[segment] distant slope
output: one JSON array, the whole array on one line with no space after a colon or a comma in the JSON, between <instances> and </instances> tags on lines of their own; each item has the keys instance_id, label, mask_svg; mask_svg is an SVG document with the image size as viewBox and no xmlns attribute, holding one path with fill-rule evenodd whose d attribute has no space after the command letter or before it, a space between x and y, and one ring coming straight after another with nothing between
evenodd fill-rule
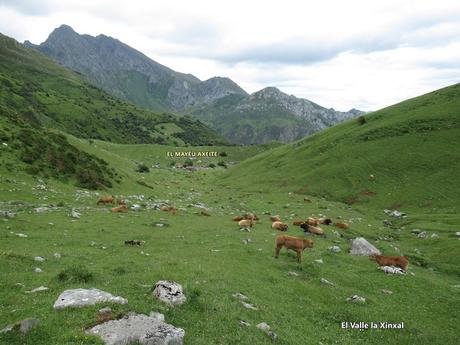
<instances>
[{"instance_id":1,"label":"distant slope","mask_svg":"<svg viewBox=\"0 0 460 345\"><path fill-rule=\"evenodd\" d=\"M180 117L164 113L159 114L139 108L115 98L85 81L83 77L57 64L39 52L24 47L9 37L0 35L0 105L3 116L18 117L35 126L52 127L83 138L92 138L123 143L155 143L177 145L201 145L226 144L225 140L200 122L189 117ZM172 132L164 130L170 123L176 129Z\"/></svg>"},{"instance_id":2,"label":"distant slope","mask_svg":"<svg viewBox=\"0 0 460 345\"><path fill-rule=\"evenodd\" d=\"M139 106L158 111L170 111L182 114L191 114L205 123L235 144L250 144L274 141L290 142L299 139L319 130L333 125L346 119L360 115L362 112L353 109L348 112L340 112L322 107L308 100L286 95L275 88L269 87L250 95L229 78L215 77L202 82L192 75L177 72L152 60L140 52L114 38L103 35L93 36L79 34L67 25L62 25L51 33L46 41L37 46L27 41L24 46L35 48L62 64L85 75L89 81L118 97L130 101Z\"/></svg>"},{"instance_id":3,"label":"distant slope","mask_svg":"<svg viewBox=\"0 0 460 345\"><path fill-rule=\"evenodd\" d=\"M103 35L95 37L88 35L80 35L67 25L62 25L51 33L46 41L39 45L34 45L26 41L25 46L33 47L49 56L62 64L87 76L93 83L114 95L143 107L159 111L185 111L188 107L198 104L204 104L221 97L233 93L246 95L245 91L228 78L212 78L203 82L191 74L185 74L177 72L152 60L143 54L116 39Z\"/></svg>"},{"instance_id":4,"label":"distant slope","mask_svg":"<svg viewBox=\"0 0 460 345\"><path fill-rule=\"evenodd\" d=\"M445 207L444 211L449 213L453 205L459 206L460 164L460 83L397 104L365 116L367 123L362 124L355 119L318 133L301 141L274 149L256 156L229 170L218 183L234 185L249 191L264 190L273 188L300 193L313 194L350 203L365 203L380 207L397 208L425 208L429 210ZM375 176L375 180L368 179L371 174Z\"/></svg>"},{"instance_id":5,"label":"distant slope","mask_svg":"<svg viewBox=\"0 0 460 345\"><path fill-rule=\"evenodd\" d=\"M234 143L247 144L257 144L269 142L274 140L286 143L300 139L322 129L343 121L363 114L363 112L353 109L348 112L341 112L325 108L308 100L285 94L275 87L267 87L246 97L239 95L230 95L219 99L210 104L195 107L191 111L192 115L206 123L230 141Z\"/></svg>"}]
</instances>

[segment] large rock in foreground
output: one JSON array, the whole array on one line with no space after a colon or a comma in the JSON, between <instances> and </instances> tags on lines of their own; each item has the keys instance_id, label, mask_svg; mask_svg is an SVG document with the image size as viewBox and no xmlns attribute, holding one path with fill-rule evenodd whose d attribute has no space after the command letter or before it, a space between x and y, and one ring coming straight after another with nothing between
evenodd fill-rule
<instances>
[{"instance_id":1,"label":"large rock in foreground","mask_svg":"<svg viewBox=\"0 0 460 345\"><path fill-rule=\"evenodd\" d=\"M172 306L180 305L186 302L186 297L183 292L182 286L176 282L170 281L166 281L162 280L155 283L155 288L153 292L153 295L160 300Z\"/></svg>"},{"instance_id":2,"label":"large rock in foreground","mask_svg":"<svg viewBox=\"0 0 460 345\"><path fill-rule=\"evenodd\" d=\"M114 303L124 304L128 303L128 300L119 296L114 296L111 294L101 290L93 288L89 289L85 289L79 288L80 289L65 290L57 299L54 304L54 309L62 309L68 307L79 307L97 304L98 303L105 303L109 302Z\"/></svg>"},{"instance_id":3,"label":"large rock in foreground","mask_svg":"<svg viewBox=\"0 0 460 345\"><path fill-rule=\"evenodd\" d=\"M352 241L350 252L353 255L368 256L374 254L380 255L381 253L376 247L371 244L365 239L361 237L358 237Z\"/></svg>"},{"instance_id":4,"label":"large rock in foreground","mask_svg":"<svg viewBox=\"0 0 460 345\"><path fill-rule=\"evenodd\" d=\"M86 333L99 336L108 345L125 345L137 342L143 345L182 345L185 332L183 329L175 327L161 321L156 317L152 317L142 314L131 313L119 320L112 320L96 326L86 332Z\"/></svg>"}]
</instances>

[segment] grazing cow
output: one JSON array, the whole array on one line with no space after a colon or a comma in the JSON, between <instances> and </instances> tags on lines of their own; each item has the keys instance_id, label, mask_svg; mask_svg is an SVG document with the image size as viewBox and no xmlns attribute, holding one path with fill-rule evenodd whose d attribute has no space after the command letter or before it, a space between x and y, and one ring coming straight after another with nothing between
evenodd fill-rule
<instances>
[{"instance_id":1,"label":"grazing cow","mask_svg":"<svg viewBox=\"0 0 460 345\"><path fill-rule=\"evenodd\" d=\"M404 270L405 271L407 271L407 267L409 262L407 257L403 256L386 256L373 254L369 256L369 259L377 262L379 266L393 266L398 267Z\"/></svg>"},{"instance_id":2,"label":"grazing cow","mask_svg":"<svg viewBox=\"0 0 460 345\"><path fill-rule=\"evenodd\" d=\"M244 219L244 217L240 216L236 216L231 219L234 221L238 221L238 222Z\"/></svg>"},{"instance_id":3,"label":"grazing cow","mask_svg":"<svg viewBox=\"0 0 460 345\"><path fill-rule=\"evenodd\" d=\"M279 221L281 221L281 218L278 216L270 216L270 221L274 222Z\"/></svg>"},{"instance_id":4,"label":"grazing cow","mask_svg":"<svg viewBox=\"0 0 460 345\"><path fill-rule=\"evenodd\" d=\"M173 215L175 215L177 211L177 209L173 206L164 205L160 207L160 210L165 212L169 212Z\"/></svg>"},{"instance_id":5,"label":"grazing cow","mask_svg":"<svg viewBox=\"0 0 460 345\"><path fill-rule=\"evenodd\" d=\"M212 215L204 211L202 211L199 213L203 216L208 216L208 217Z\"/></svg>"},{"instance_id":6,"label":"grazing cow","mask_svg":"<svg viewBox=\"0 0 460 345\"><path fill-rule=\"evenodd\" d=\"M298 226L300 226L306 222L303 220L295 220L297 221L293 221L293 225Z\"/></svg>"},{"instance_id":7,"label":"grazing cow","mask_svg":"<svg viewBox=\"0 0 460 345\"><path fill-rule=\"evenodd\" d=\"M306 222L308 225L317 226L319 223L318 219L312 217L308 217Z\"/></svg>"},{"instance_id":8,"label":"grazing cow","mask_svg":"<svg viewBox=\"0 0 460 345\"><path fill-rule=\"evenodd\" d=\"M249 220L256 221L260 219L255 215L256 214L251 213L247 214L245 214L244 217L245 220Z\"/></svg>"},{"instance_id":9,"label":"grazing cow","mask_svg":"<svg viewBox=\"0 0 460 345\"><path fill-rule=\"evenodd\" d=\"M271 227L276 230L283 231L287 231L288 229L288 224L280 221L276 221L274 222L273 222Z\"/></svg>"},{"instance_id":10,"label":"grazing cow","mask_svg":"<svg viewBox=\"0 0 460 345\"><path fill-rule=\"evenodd\" d=\"M126 205L122 205L117 207L111 208L111 212L115 213L120 212L124 212L128 211L128 207L127 209Z\"/></svg>"},{"instance_id":11,"label":"grazing cow","mask_svg":"<svg viewBox=\"0 0 460 345\"><path fill-rule=\"evenodd\" d=\"M254 222L252 220L242 219L244 220L240 220L238 223L240 229L247 228L245 229L250 228L253 226Z\"/></svg>"},{"instance_id":12,"label":"grazing cow","mask_svg":"<svg viewBox=\"0 0 460 345\"><path fill-rule=\"evenodd\" d=\"M309 232L315 234L324 236L324 230L319 227L316 227L307 223L304 223L299 226L305 231L303 232Z\"/></svg>"},{"instance_id":13,"label":"grazing cow","mask_svg":"<svg viewBox=\"0 0 460 345\"><path fill-rule=\"evenodd\" d=\"M100 197L98 201L97 200L97 205L102 204L113 204L115 200L115 198L112 194L111 196L104 196Z\"/></svg>"},{"instance_id":14,"label":"grazing cow","mask_svg":"<svg viewBox=\"0 0 460 345\"><path fill-rule=\"evenodd\" d=\"M304 197L304 201L310 203L312 202L311 199L310 199L306 197Z\"/></svg>"},{"instance_id":15,"label":"grazing cow","mask_svg":"<svg viewBox=\"0 0 460 345\"><path fill-rule=\"evenodd\" d=\"M143 242L144 241L136 240L125 240L124 243L126 245L134 245L141 246Z\"/></svg>"},{"instance_id":16,"label":"grazing cow","mask_svg":"<svg viewBox=\"0 0 460 345\"><path fill-rule=\"evenodd\" d=\"M343 222L336 222L334 225L339 228L343 229L347 229L351 226L347 223Z\"/></svg>"},{"instance_id":17,"label":"grazing cow","mask_svg":"<svg viewBox=\"0 0 460 345\"><path fill-rule=\"evenodd\" d=\"M300 238L284 235L279 235L276 239L275 259L279 257L279 253L282 247L284 246L288 249L294 250L297 254L297 262L301 263L302 253L304 249L313 247L313 240Z\"/></svg>"},{"instance_id":18,"label":"grazing cow","mask_svg":"<svg viewBox=\"0 0 460 345\"><path fill-rule=\"evenodd\" d=\"M332 220L329 218L321 218L318 220L320 224L328 225L332 224Z\"/></svg>"}]
</instances>

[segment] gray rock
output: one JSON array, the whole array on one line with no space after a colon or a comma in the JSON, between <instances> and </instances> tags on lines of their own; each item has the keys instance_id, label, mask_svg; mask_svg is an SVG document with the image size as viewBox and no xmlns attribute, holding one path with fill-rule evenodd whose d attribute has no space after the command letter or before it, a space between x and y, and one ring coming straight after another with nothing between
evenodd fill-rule
<instances>
[{"instance_id":1,"label":"gray rock","mask_svg":"<svg viewBox=\"0 0 460 345\"><path fill-rule=\"evenodd\" d=\"M0 334L10 332L14 330L14 329L19 330L22 334L26 334L27 333L33 328L39 324L39 322L37 319L29 318L30 319L25 319L12 325L9 325L4 328L0 331Z\"/></svg>"},{"instance_id":2,"label":"gray rock","mask_svg":"<svg viewBox=\"0 0 460 345\"><path fill-rule=\"evenodd\" d=\"M278 336L277 335L275 332L271 331L270 330L267 334L272 340L276 340Z\"/></svg>"},{"instance_id":3,"label":"gray rock","mask_svg":"<svg viewBox=\"0 0 460 345\"><path fill-rule=\"evenodd\" d=\"M141 314L131 313L119 320L111 320L96 326L85 332L98 336L104 341L106 345L126 345L134 342L138 342L143 345L182 345L185 334L184 330L158 320L156 317L152 317Z\"/></svg>"},{"instance_id":4,"label":"gray rock","mask_svg":"<svg viewBox=\"0 0 460 345\"><path fill-rule=\"evenodd\" d=\"M40 256L36 256L35 258L34 256L34 260L38 262L44 262L45 260L46 259Z\"/></svg>"},{"instance_id":5,"label":"gray rock","mask_svg":"<svg viewBox=\"0 0 460 345\"><path fill-rule=\"evenodd\" d=\"M48 289L48 288L44 286L40 286L40 287L35 288L27 292L30 293L34 293L38 292L47 291Z\"/></svg>"},{"instance_id":6,"label":"gray rock","mask_svg":"<svg viewBox=\"0 0 460 345\"><path fill-rule=\"evenodd\" d=\"M358 237L352 241L350 252L353 255L368 256L374 254L380 255L381 253L379 250L362 237Z\"/></svg>"},{"instance_id":7,"label":"gray rock","mask_svg":"<svg viewBox=\"0 0 460 345\"><path fill-rule=\"evenodd\" d=\"M51 210L49 207L38 207L33 210L37 213L43 213L48 211Z\"/></svg>"},{"instance_id":8,"label":"gray rock","mask_svg":"<svg viewBox=\"0 0 460 345\"><path fill-rule=\"evenodd\" d=\"M431 238L439 238L439 235L435 233L433 233L432 235L431 233Z\"/></svg>"},{"instance_id":9,"label":"gray rock","mask_svg":"<svg viewBox=\"0 0 460 345\"><path fill-rule=\"evenodd\" d=\"M239 324L242 326L248 327L252 325L251 324L244 320L239 320Z\"/></svg>"},{"instance_id":10,"label":"gray rock","mask_svg":"<svg viewBox=\"0 0 460 345\"><path fill-rule=\"evenodd\" d=\"M141 210L141 205L137 204L134 204L129 208L134 211L138 211Z\"/></svg>"},{"instance_id":11,"label":"gray rock","mask_svg":"<svg viewBox=\"0 0 460 345\"><path fill-rule=\"evenodd\" d=\"M420 232L417 236L418 238L422 238L423 239L427 238L427 236L428 236L426 231L424 231Z\"/></svg>"},{"instance_id":12,"label":"gray rock","mask_svg":"<svg viewBox=\"0 0 460 345\"><path fill-rule=\"evenodd\" d=\"M40 268L36 267L34 270L35 273L41 273L44 271Z\"/></svg>"},{"instance_id":13,"label":"gray rock","mask_svg":"<svg viewBox=\"0 0 460 345\"><path fill-rule=\"evenodd\" d=\"M79 212L78 213L76 209L72 209L71 212L71 217L75 219L79 219L81 214Z\"/></svg>"},{"instance_id":14,"label":"gray rock","mask_svg":"<svg viewBox=\"0 0 460 345\"><path fill-rule=\"evenodd\" d=\"M183 292L182 286L175 282L171 281L167 281L161 280L156 283L153 293L154 297L167 304L171 306L181 305L186 302L186 297Z\"/></svg>"},{"instance_id":15,"label":"gray rock","mask_svg":"<svg viewBox=\"0 0 460 345\"><path fill-rule=\"evenodd\" d=\"M54 257L59 259L60 257L61 259L61 254L57 252L56 251L53 255Z\"/></svg>"},{"instance_id":16,"label":"gray rock","mask_svg":"<svg viewBox=\"0 0 460 345\"><path fill-rule=\"evenodd\" d=\"M382 266L378 268L386 273L391 274L406 274L406 272L402 269L398 267L392 266Z\"/></svg>"},{"instance_id":17,"label":"gray rock","mask_svg":"<svg viewBox=\"0 0 460 345\"><path fill-rule=\"evenodd\" d=\"M381 292L386 295L390 295L394 293L390 290L382 289Z\"/></svg>"},{"instance_id":18,"label":"gray rock","mask_svg":"<svg viewBox=\"0 0 460 345\"><path fill-rule=\"evenodd\" d=\"M0 217L10 218L14 218L16 215L16 213L9 211L0 210Z\"/></svg>"},{"instance_id":19,"label":"gray rock","mask_svg":"<svg viewBox=\"0 0 460 345\"><path fill-rule=\"evenodd\" d=\"M165 321L165 317L164 314L158 312L152 311L149 315L149 317L153 318L160 322L164 322Z\"/></svg>"},{"instance_id":20,"label":"gray rock","mask_svg":"<svg viewBox=\"0 0 460 345\"><path fill-rule=\"evenodd\" d=\"M114 296L109 293L103 291L95 288L87 289L78 288L78 289L65 290L58 298L53 305L54 309L61 309L69 307L80 307L97 304L98 303L105 303L109 302L114 303L124 304L128 303L128 300L119 296Z\"/></svg>"},{"instance_id":21,"label":"gray rock","mask_svg":"<svg viewBox=\"0 0 460 345\"><path fill-rule=\"evenodd\" d=\"M418 229L415 229L411 230L411 233L414 234L418 234L422 232L422 230Z\"/></svg>"},{"instance_id":22,"label":"gray rock","mask_svg":"<svg viewBox=\"0 0 460 345\"><path fill-rule=\"evenodd\" d=\"M270 326L267 323L263 322L258 324L257 323L256 327L261 330L267 332L270 330Z\"/></svg>"},{"instance_id":23,"label":"gray rock","mask_svg":"<svg viewBox=\"0 0 460 345\"><path fill-rule=\"evenodd\" d=\"M363 297L356 295L354 295L346 299L347 301L355 303L365 303L366 301L367 300Z\"/></svg>"},{"instance_id":24,"label":"gray rock","mask_svg":"<svg viewBox=\"0 0 460 345\"><path fill-rule=\"evenodd\" d=\"M321 278L320 281L320 283L326 285L335 286L335 284L331 282L324 278Z\"/></svg>"},{"instance_id":25,"label":"gray rock","mask_svg":"<svg viewBox=\"0 0 460 345\"><path fill-rule=\"evenodd\" d=\"M331 246L333 247L329 247L328 249L333 252L336 253L340 253L341 251L340 247L336 246Z\"/></svg>"},{"instance_id":26,"label":"gray rock","mask_svg":"<svg viewBox=\"0 0 460 345\"><path fill-rule=\"evenodd\" d=\"M460 237L460 231L459 231L454 234L458 237Z\"/></svg>"},{"instance_id":27,"label":"gray rock","mask_svg":"<svg viewBox=\"0 0 460 345\"><path fill-rule=\"evenodd\" d=\"M39 321L36 319L31 318L20 321L19 330L22 334L26 334L27 333L33 328L39 324Z\"/></svg>"},{"instance_id":28,"label":"gray rock","mask_svg":"<svg viewBox=\"0 0 460 345\"><path fill-rule=\"evenodd\" d=\"M299 276L299 274L295 272L291 271L287 273L289 274L287 275L291 276L295 276L295 277Z\"/></svg>"},{"instance_id":29,"label":"gray rock","mask_svg":"<svg viewBox=\"0 0 460 345\"><path fill-rule=\"evenodd\" d=\"M16 233L17 236L23 238L27 238L28 236L28 235L21 233Z\"/></svg>"},{"instance_id":30,"label":"gray rock","mask_svg":"<svg viewBox=\"0 0 460 345\"><path fill-rule=\"evenodd\" d=\"M240 301L243 306L248 309L254 310L258 310L258 308L253 305L249 303L243 302L245 301Z\"/></svg>"},{"instance_id":31,"label":"gray rock","mask_svg":"<svg viewBox=\"0 0 460 345\"><path fill-rule=\"evenodd\" d=\"M245 295L239 292L237 292L232 294L233 297L243 301L250 299Z\"/></svg>"},{"instance_id":32,"label":"gray rock","mask_svg":"<svg viewBox=\"0 0 460 345\"><path fill-rule=\"evenodd\" d=\"M313 261L320 264L323 264L324 263L322 259L317 259Z\"/></svg>"}]
</instances>

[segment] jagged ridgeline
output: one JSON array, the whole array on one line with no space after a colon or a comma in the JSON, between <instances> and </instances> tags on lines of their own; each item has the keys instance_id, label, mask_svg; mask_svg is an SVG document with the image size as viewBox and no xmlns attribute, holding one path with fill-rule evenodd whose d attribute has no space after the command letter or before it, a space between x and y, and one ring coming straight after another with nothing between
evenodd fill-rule
<instances>
[{"instance_id":1,"label":"jagged ridgeline","mask_svg":"<svg viewBox=\"0 0 460 345\"><path fill-rule=\"evenodd\" d=\"M26 48L11 38L0 35L0 66L1 104L5 114L13 113L15 117L20 117L32 125L55 128L82 138L90 138L122 143L152 143L176 145L205 145L226 144L225 140L199 121L186 116L181 117L165 113L157 113L139 108L110 95L87 82L84 77L59 65L37 51Z\"/></svg>"},{"instance_id":2,"label":"jagged ridgeline","mask_svg":"<svg viewBox=\"0 0 460 345\"><path fill-rule=\"evenodd\" d=\"M60 132L66 132L82 138L93 138L122 143L160 143L176 145L222 144L226 142L200 122L186 116L182 117L166 114L158 114L143 110L113 97L86 82L81 76L60 66L40 53L26 48L11 38L0 34L0 133L2 144L2 164L9 165L11 170L23 169L30 174L56 177L74 180L78 186L95 189L109 187L118 179L115 171L107 166L106 162L72 146Z\"/></svg>"}]
</instances>

